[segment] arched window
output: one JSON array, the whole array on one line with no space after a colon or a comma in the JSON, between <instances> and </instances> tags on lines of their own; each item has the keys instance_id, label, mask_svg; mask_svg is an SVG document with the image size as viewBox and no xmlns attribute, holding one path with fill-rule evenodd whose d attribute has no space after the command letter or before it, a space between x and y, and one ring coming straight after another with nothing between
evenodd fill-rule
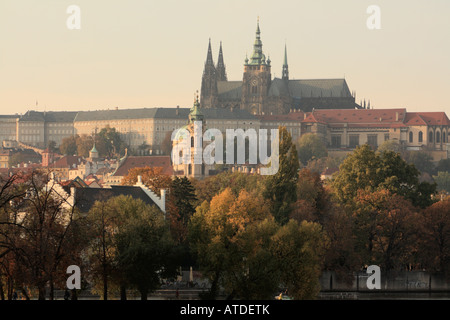
<instances>
[{"instance_id":1,"label":"arched window","mask_svg":"<svg viewBox=\"0 0 450 320\"><path fill-rule=\"evenodd\" d=\"M446 143L446 133L444 130L442 133L442 142L445 143Z\"/></svg>"},{"instance_id":2,"label":"arched window","mask_svg":"<svg viewBox=\"0 0 450 320\"><path fill-rule=\"evenodd\" d=\"M418 142L423 142L423 134L421 130L418 135Z\"/></svg>"},{"instance_id":3,"label":"arched window","mask_svg":"<svg viewBox=\"0 0 450 320\"><path fill-rule=\"evenodd\" d=\"M432 143L433 143L434 139L433 138L433 132L431 131L429 131L429 142Z\"/></svg>"},{"instance_id":4,"label":"arched window","mask_svg":"<svg viewBox=\"0 0 450 320\"><path fill-rule=\"evenodd\" d=\"M191 137L191 147L194 147L194 137Z\"/></svg>"},{"instance_id":5,"label":"arched window","mask_svg":"<svg viewBox=\"0 0 450 320\"><path fill-rule=\"evenodd\" d=\"M409 142L412 143L413 141L413 132L409 132Z\"/></svg>"},{"instance_id":6,"label":"arched window","mask_svg":"<svg viewBox=\"0 0 450 320\"><path fill-rule=\"evenodd\" d=\"M436 143L440 143L441 133L438 131L436 131Z\"/></svg>"}]
</instances>

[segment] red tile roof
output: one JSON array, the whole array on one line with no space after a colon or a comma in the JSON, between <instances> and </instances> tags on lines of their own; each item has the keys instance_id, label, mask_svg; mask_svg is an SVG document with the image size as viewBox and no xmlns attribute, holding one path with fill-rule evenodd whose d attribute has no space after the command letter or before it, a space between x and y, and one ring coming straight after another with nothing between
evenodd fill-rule
<instances>
[{"instance_id":1,"label":"red tile roof","mask_svg":"<svg viewBox=\"0 0 450 320\"><path fill-rule=\"evenodd\" d=\"M82 164L84 161L83 157L79 156L77 156L67 155L57 160L51 164L50 163L49 167L54 168L70 168L72 169L78 167L78 165Z\"/></svg>"},{"instance_id":2,"label":"red tile roof","mask_svg":"<svg viewBox=\"0 0 450 320\"><path fill-rule=\"evenodd\" d=\"M116 176L126 176L129 170L136 167L147 167L145 166L154 167L163 167L163 173L169 175L173 175L173 169L170 156L128 156L122 164L116 171L113 175Z\"/></svg>"},{"instance_id":3,"label":"red tile roof","mask_svg":"<svg viewBox=\"0 0 450 320\"><path fill-rule=\"evenodd\" d=\"M445 112L408 112L405 120L405 124L412 126L413 125L450 125L450 121Z\"/></svg>"}]
</instances>

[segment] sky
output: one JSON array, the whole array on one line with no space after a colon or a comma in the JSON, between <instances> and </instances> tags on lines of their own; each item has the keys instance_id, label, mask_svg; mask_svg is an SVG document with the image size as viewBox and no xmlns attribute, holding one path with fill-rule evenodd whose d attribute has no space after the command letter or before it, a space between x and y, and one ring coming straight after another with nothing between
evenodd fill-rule
<instances>
[{"instance_id":1,"label":"sky","mask_svg":"<svg viewBox=\"0 0 450 320\"><path fill-rule=\"evenodd\" d=\"M0 114L21 114L28 110L49 111L74 111L152 107L191 107L196 91L200 91L202 73L210 38L214 59L216 63L221 40L229 80L242 80L244 58L252 53L257 20L259 16L263 52L272 60L272 77L281 77L285 43L288 51L289 75L293 79L345 78L351 91L356 93L356 101L369 100L373 108L405 108L409 111L445 111L450 118L449 90L450 86L450 1L446 0L339 0L94 0L0 0ZM71 4L80 8L80 29L68 29L67 20L72 21L73 14L66 11ZM368 29L367 20L374 22L374 12L367 9L373 4L379 8L379 29Z\"/></svg>"}]
</instances>

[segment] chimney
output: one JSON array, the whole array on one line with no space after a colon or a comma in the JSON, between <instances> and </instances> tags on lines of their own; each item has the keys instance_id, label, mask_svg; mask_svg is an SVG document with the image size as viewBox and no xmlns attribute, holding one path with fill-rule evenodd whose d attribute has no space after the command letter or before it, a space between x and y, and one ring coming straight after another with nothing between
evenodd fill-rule
<instances>
[{"instance_id":1,"label":"chimney","mask_svg":"<svg viewBox=\"0 0 450 320\"><path fill-rule=\"evenodd\" d=\"M396 121L400 120L399 119L399 114L400 113L396 112Z\"/></svg>"},{"instance_id":2,"label":"chimney","mask_svg":"<svg viewBox=\"0 0 450 320\"><path fill-rule=\"evenodd\" d=\"M176 111L176 115L179 115L179 105L177 105Z\"/></svg>"}]
</instances>

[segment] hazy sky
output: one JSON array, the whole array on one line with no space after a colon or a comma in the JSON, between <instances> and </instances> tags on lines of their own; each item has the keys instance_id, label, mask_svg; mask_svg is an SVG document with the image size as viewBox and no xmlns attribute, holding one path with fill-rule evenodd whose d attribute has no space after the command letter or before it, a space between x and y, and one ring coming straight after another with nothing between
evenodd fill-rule
<instances>
[{"instance_id":1,"label":"hazy sky","mask_svg":"<svg viewBox=\"0 0 450 320\"><path fill-rule=\"evenodd\" d=\"M202 71L210 37L215 63L221 40L229 80L241 80L245 55L251 55L258 15L264 52L272 61L272 76L280 77L285 43L287 44L290 77L296 79L345 78L351 91L356 91L356 100L369 99L375 108L389 108L406 107L408 111L445 111L450 117L450 0L339 0L175 0L0 0L0 114L24 113L28 110L94 110L119 107L123 108L192 106L195 91L200 89ZM81 8L81 30L69 30L65 23L71 15L66 12L70 4ZM365 11L371 5L378 5L381 11L381 30L370 30L365 23L371 15Z\"/></svg>"}]
</instances>

